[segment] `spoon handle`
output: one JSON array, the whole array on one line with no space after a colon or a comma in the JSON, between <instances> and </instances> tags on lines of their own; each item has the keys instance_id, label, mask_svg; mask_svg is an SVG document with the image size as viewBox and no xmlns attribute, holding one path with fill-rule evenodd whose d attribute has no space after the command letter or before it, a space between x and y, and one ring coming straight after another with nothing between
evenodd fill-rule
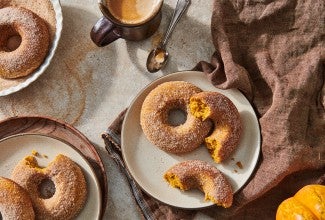
<instances>
[{"instance_id":1,"label":"spoon handle","mask_svg":"<svg viewBox=\"0 0 325 220\"><path fill-rule=\"evenodd\" d=\"M167 30L165 35L164 38L161 43L161 47L163 48L165 47L170 36L176 25L185 11L191 3L191 0L178 0L176 7L173 14L172 19Z\"/></svg>"}]
</instances>

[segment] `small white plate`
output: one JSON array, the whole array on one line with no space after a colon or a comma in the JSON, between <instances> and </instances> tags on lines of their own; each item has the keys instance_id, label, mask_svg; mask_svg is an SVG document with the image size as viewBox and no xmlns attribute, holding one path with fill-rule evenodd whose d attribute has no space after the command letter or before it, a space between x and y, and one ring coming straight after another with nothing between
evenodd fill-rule
<instances>
[{"instance_id":1,"label":"small white plate","mask_svg":"<svg viewBox=\"0 0 325 220\"><path fill-rule=\"evenodd\" d=\"M211 206L213 203L204 200L204 194L197 190L192 190L183 192L178 189L170 187L163 177L164 173L172 166L179 162L192 159L196 159L209 162L223 172L230 182L235 193L244 185L251 175L257 163L260 150L260 130L257 118L253 109L249 102L242 93L235 89L227 90L220 90L213 86L202 72L188 71L171 74L160 78L149 85L138 95L132 103L127 112L123 123L121 140L122 144L122 153L126 164L131 174L144 191L155 198L169 205L184 208L199 208ZM206 91L217 91L227 96L236 106L240 114L243 124L243 133L238 148L229 159L221 164L216 164L212 159L207 149L203 146L189 153L181 155L176 155L164 152L149 142L145 136L140 125L140 112L143 101L150 91L158 85L168 81L186 81L191 83Z\"/></svg>"},{"instance_id":2,"label":"small white plate","mask_svg":"<svg viewBox=\"0 0 325 220\"><path fill-rule=\"evenodd\" d=\"M46 166L54 159L56 155L61 154L68 156L81 167L85 176L87 183L87 191L88 189L87 199L84 207L77 217L77 219L99 219L101 211L101 190L95 173L86 159L71 145L53 137L36 134L19 134L21 135L16 135L0 140L0 176L10 178L11 173L18 162L28 155L32 155L33 149L41 155L36 158L40 166ZM41 156L46 154L47 158L43 156Z\"/></svg>"},{"instance_id":3,"label":"small white plate","mask_svg":"<svg viewBox=\"0 0 325 220\"><path fill-rule=\"evenodd\" d=\"M58 45L60 37L61 37L63 18L61 6L59 0L51 0L55 14L56 24L55 34L50 48L48 54L45 59L43 63L35 71L29 75L28 76L16 79L0 79L3 81L7 81L11 83L4 83L6 86L6 84L10 84L12 86L7 87L7 86L2 87L2 83L0 83L0 96L4 96L17 92L31 84L33 82L40 77L47 68L49 65L54 55Z\"/></svg>"}]
</instances>

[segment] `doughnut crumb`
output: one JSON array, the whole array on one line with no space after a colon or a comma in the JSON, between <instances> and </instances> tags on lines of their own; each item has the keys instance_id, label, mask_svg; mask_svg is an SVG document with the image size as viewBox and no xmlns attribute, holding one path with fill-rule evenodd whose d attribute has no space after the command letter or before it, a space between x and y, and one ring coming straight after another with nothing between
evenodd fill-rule
<instances>
[{"instance_id":1,"label":"doughnut crumb","mask_svg":"<svg viewBox=\"0 0 325 220\"><path fill-rule=\"evenodd\" d=\"M38 156L40 155L37 151L33 149L31 153L32 155L37 157Z\"/></svg>"}]
</instances>

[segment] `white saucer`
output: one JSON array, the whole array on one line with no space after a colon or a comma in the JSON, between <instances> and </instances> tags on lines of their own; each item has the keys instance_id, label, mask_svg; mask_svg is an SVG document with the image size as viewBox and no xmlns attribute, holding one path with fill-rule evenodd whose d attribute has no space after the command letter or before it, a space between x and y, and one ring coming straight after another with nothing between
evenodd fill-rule
<instances>
[{"instance_id":1,"label":"white saucer","mask_svg":"<svg viewBox=\"0 0 325 220\"><path fill-rule=\"evenodd\" d=\"M70 144L49 136L34 134L19 134L21 135L16 135L0 140L0 176L10 178L11 172L18 162L28 155L32 155L33 149L41 155L36 157L40 167L44 167L55 158L56 155L61 154L68 156L81 167L85 176L87 183L87 191L88 189L87 199L84 207L77 217L77 219L99 219L101 211L101 190L95 173L86 159Z\"/></svg>"},{"instance_id":2,"label":"white saucer","mask_svg":"<svg viewBox=\"0 0 325 220\"><path fill-rule=\"evenodd\" d=\"M11 83L9 87L7 86L3 87L1 81L0 85L0 96L5 96L16 92L28 86L42 75L49 65L54 55L58 45L61 36L63 19L61 6L59 0L51 0L52 5L55 12L56 25L55 26L55 34L50 48L48 54L43 62L40 67L36 69L33 73L25 77L14 79L6 80L8 79L0 79L2 81L6 81Z\"/></svg>"},{"instance_id":3,"label":"white saucer","mask_svg":"<svg viewBox=\"0 0 325 220\"><path fill-rule=\"evenodd\" d=\"M186 160L195 159L206 161L215 166L229 179L235 193L244 185L251 175L257 163L260 150L260 130L257 118L251 105L242 93L235 89L227 90L221 90L216 88L210 83L202 72L186 71L168 75L155 81L142 90L132 103L127 112L123 123L121 140L122 142L122 153L126 164L131 174L139 185L150 195L166 204L177 207L186 208L200 208L214 205L204 200L204 194L197 190L192 190L183 192L178 189L170 187L163 177L164 173L172 166L179 162ZM168 81L186 81L192 83L205 91L217 91L227 96L236 106L240 114L243 124L243 134L238 148L228 160L221 164L216 164L212 159L206 148L203 146L192 152L179 156L172 154L166 153L150 143L144 135L140 125L140 112L143 101L149 92L158 85Z\"/></svg>"}]
</instances>

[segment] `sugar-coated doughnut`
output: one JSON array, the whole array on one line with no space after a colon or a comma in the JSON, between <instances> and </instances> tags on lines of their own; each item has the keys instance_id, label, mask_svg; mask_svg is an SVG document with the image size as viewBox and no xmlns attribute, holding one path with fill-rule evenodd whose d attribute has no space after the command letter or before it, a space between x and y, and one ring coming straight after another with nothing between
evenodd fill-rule
<instances>
[{"instance_id":1,"label":"sugar-coated doughnut","mask_svg":"<svg viewBox=\"0 0 325 220\"><path fill-rule=\"evenodd\" d=\"M1 9L0 10L0 77L5 78L16 78L25 76L31 73L41 65L48 51L50 40L49 31L45 22L38 16L30 10L20 7L6 7ZM21 42L18 48L12 51L8 50L7 43L10 38L19 35L21 38Z\"/></svg>"},{"instance_id":2,"label":"sugar-coated doughnut","mask_svg":"<svg viewBox=\"0 0 325 220\"><path fill-rule=\"evenodd\" d=\"M224 175L215 167L206 162L198 160L189 160L178 163L165 172L164 178L171 186L184 190L195 189L199 189L205 193L205 199L211 201L217 205L227 208L232 205L233 197L233 192L232 188L230 184Z\"/></svg>"},{"instance_id":3,"label":"sugar-coated doughnut","mask_svg":"<svg viewBox=\"0 0 325 220\"><path fill-rule=\"evenodd\" d=\"M81 169L76 163L66 156L59 154L55 158L47 167L43 168L39 167L35 157L31 156L28 156L21 160L13 170L11 178L25 189L30 195L36 215L38 219L71 219L76 216L83 207L86 200L87 192L87 187L85 178ZM42 181L48 179L50 179L55 184L55 192L53 196L49 198L42 198L38 188Z\"/></svg>"},{"instance_id":4,"label":"sugar-coated doughnut","mask_svg":"<svg viewBox=\"0 0 325 220\"><path fill-rule=\"evenodd\" d=\"M240 115L236 107L229 98L222 94L217 92L202 92L192 96L190 100L190 111L194 116L203 120L210 119L214 122L214 127L213 132L209 136L205 138L206 145L209 150L212 157L217 164L227 159L233 152L237 147L239 143L242 131L242 125Z\"/></svg>"},{"instance_id":5,"label":"sugar-coated doughnut","mask_svg":"<svg viewBox=\"0 0 325 220\"><path fill-rule=\"evenodd\" d=\"M179 81L172 81L160 84L147 95L142 106L140 116L140 122L143 132L150 141L161 149L167 152L176 154L189 152L199 147L210 130L212 124L208 121L204 121L204 122L190 114L188 114L186 120L183 124L176 126L171 125L168 121L169 112L174 109L181 109L187 113L189 112L189 101L191 96L202 91L202 90L189 82Z\"/></svg>"},{"instance_id":6,"label":"sugar-coated doughnut","mask_svg":"<svg viewBox=\"0 0 325 220\"><path fill-rule=\"evenodd\" d=\"M0 219L4 219L4 220L8 219L23 220L31 220L35 219L35 216L31 200L27 192L23 188L13 181L4 177L0 177Z\"/></svg>"}]
</instances>

